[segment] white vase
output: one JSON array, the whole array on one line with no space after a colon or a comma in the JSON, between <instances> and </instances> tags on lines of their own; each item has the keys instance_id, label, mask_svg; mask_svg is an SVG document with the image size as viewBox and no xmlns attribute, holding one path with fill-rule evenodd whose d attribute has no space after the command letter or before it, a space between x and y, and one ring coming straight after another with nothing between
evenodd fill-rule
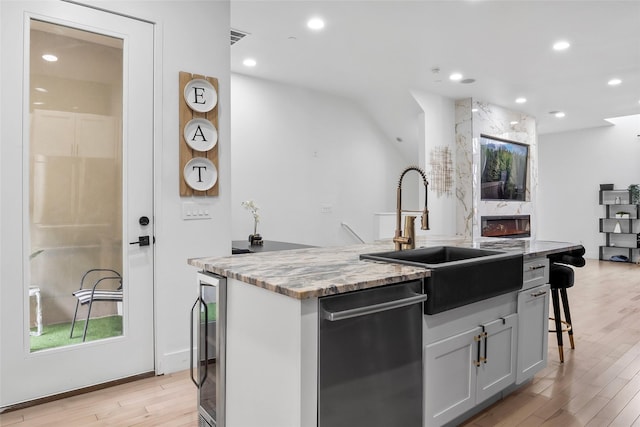
<instances>
[{"instance_id":1,"label":"white vase","mask_svg":"<svg viewBox=\"0 0 640 427\"><path fill-rule=\"evenodd\" d=\"M614 228L613 233L621 233L621 226L619 221L617 222L616 223L616 224Z\"/></svg>"}]
</instances>

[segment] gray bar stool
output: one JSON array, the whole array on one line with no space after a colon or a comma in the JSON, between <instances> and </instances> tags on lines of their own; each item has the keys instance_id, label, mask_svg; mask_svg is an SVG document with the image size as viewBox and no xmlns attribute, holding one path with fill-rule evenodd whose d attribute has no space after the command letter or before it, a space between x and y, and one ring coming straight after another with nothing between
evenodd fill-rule
<instances>
[{"instance_id":1,"label":"gray bar stool","mask_svg":"<svg viewBox=\"0 0 640 427\"><path fill-rule=\"evenodd\" d=\"M549 280L552 298L554 316L549 319L555 321L555 329L548 332L556 332L560 362L564 363L563 338L563 332L567 332L569 337L571 348L575 349L573 334L573 329L567 293L567 289L574 285L574 271L572 267L582 267L586 264L583 256L585 252L584 246L580 246L580 248L556 254L550 255L549 258L551 263ZM561 297L565 320L562 320L560 309L560 299Z\"/></svg>"}]
</instances>

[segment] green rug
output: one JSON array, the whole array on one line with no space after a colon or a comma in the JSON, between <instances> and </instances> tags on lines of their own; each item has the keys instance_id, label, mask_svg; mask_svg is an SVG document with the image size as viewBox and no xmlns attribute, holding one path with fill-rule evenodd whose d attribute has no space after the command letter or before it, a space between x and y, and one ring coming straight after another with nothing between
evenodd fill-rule
<instances>
[{"instance_id":1,"label":"green rug","mask_svg":"<svg viewBox=\"0 0 640 427\"><path fill-rule=\"evenodd\" d=\"M74 344L82 343L82 334L84 329L85 321L77 321L74 330L74 338L69 338L71 323L63 323L43 326L42 334L39 336L30 336L30 348L32 352ZM96 340L122 335L122 316L115 316L90 319L87 333L86 342ZM37 328L33 328L31 331L35 332Z\"/></svg>"}]
</instances>

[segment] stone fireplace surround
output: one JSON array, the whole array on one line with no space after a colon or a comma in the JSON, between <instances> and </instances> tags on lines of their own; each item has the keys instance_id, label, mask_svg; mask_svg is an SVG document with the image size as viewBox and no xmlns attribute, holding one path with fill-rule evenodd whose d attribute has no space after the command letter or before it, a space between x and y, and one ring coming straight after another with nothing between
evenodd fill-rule
<instances>
[{"instance_id":1,"label":"stone fireplace surround","mask_svg":"<svg viewBox=\"0 0 640 427\"><path fill-rule=\"evenodd\" d=\"M455 102L455 136L456 226L456 234L469 239L482 237L482 217L529 216L529 237L536 239L535 212L538 181L537 150L537 138L535 118L513 110L467 98ZM527 173L527 185L524 201L481 200L480 187L480 134L484 134L529 145L529 161Z\"/></svg>"}]
</instances>

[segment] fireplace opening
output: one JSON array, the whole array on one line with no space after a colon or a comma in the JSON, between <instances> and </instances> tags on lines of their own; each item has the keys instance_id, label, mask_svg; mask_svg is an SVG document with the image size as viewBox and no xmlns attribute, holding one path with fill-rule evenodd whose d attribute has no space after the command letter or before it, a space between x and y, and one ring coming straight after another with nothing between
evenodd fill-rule
<instances>
[{"instance_id":1,"label":"fireplace opening","mask_svg":"<svg viewBox=\"0 0 640 427\"><path fill-rule=\"evenodd\" d=\"M487 237L507 237L511 238L522 237L531 237L530 222L530 215L513 215L509 216L481 216L481 235Z\"/></svg>"}]
</instances>

